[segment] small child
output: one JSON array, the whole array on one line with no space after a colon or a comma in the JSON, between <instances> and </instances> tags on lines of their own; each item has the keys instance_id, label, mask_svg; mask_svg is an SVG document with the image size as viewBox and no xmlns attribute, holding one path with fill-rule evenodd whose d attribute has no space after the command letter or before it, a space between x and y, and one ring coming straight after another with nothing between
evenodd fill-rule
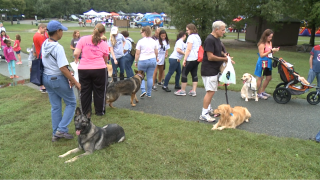
<instances>
[{"instance_id":1,"label":"small child","mask_svg":"<svg viewBox=\"0 0 320 180\"><path fill-rule=\"evenodd\" d=\"M16 59L14 54L13 49L11 46L11 41L6 39L5 38L4 42L6 45L3 49L4 55L6 60L8 64L8 68L11 80L13 78L17 78L20 77L16 75L15 68L15 63ZM12 67L12 72L11 70Z\"/></svg>"},{"instance_id":2,"label":"small child","mask_svg":"<svg viewBox=\"0 0 320 180\"><path fill-rule=\"evenodd\" d=\"M35 47L33 42L32 47L33 48L28 48L27 51L29 53L28 60L28 65L30 69L30 73L31 71L32 61L36 59L36 57L35 57L33 52L35 52Z\"/></svg>"},{"instance_id":3,"label":"small child","mask_svg":"<svg viewBox=\"0 0 320 180\"><path fill-rule=\"evenodd\" d=\"M20 52L21 48L20 46L21 38L21 37L18 33L16 36L16 39L14 43L13 49L16 53L19 60L20 61L15 64L22 64Z\"/></svg>"}]
</instances>

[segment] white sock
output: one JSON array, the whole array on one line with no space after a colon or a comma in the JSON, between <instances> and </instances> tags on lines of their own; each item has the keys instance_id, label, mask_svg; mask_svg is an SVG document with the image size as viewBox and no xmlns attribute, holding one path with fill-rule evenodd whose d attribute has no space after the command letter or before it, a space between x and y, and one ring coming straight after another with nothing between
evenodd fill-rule
<instances>
[{"instance_id":1,"label":"white sock","mask_svg":"<svg viewBox=\"0 0 320 180\"><path fill-rule=\"evenodd\" d=\"M209 104L208 109L209 110L211 110L211 104Z\"/></svg>"},{"instance_id":2,"label":"white sock","mask_svg":"<svg viewBox=\"0 0 320 180\"><path fill-rule=\"evenodd\" d=\"M208 109L204 109L203 107L202 111L202 115L204 115L208 113Z\"/></svg>"}]
</instances>

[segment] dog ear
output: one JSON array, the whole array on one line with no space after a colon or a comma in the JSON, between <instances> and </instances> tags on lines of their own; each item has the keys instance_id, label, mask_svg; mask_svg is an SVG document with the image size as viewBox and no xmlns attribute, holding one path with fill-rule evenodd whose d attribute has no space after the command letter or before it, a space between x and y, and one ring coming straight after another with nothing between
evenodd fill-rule
<instances>
[{"instance_id":1,"label":"dog ear","mask_svg":"<svg viewBox=\"0 0 320 180\"><path fill-rule=\"evenodd\" d=\"M139 71L135 69L134 71L136 75L138 72Z\"/></svg>"},{"instance_id":2,"label":"dog ear","mask_svg":"<svg viewBox=\"0 0 320 180\"><path fill-rule=\"evenodd\" d=\"M77 107L76 110L75 115L78 116L81 114L81 111L79 107Z\"/></svg>"},{"instance_id":3,"label":"dog ear","mask_svg":"<svg viewBox=\"0 0 320 180\"><path fill-rule=\"evenodd\" d=\"M86 116L90 121L91 117L91 112L89 111L86 115Z\"/></svg>"}]
</instances>

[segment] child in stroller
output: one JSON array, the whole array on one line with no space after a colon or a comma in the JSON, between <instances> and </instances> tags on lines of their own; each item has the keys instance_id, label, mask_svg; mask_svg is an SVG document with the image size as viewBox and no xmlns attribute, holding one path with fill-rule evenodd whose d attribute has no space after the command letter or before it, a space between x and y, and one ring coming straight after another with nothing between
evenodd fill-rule
<instances>
[{"instance_id":1,"label":"child in stroller","mask_svg":"<svg viewBox=\"0 0 320 180\"><path fill-rule=\"evenodd\" d=\"M278 67L278 71L280 75L280 77L283 82L277 85L275 90L273 94L273 96L276 102L281 104L285 104L289 102L291 98L291 95L297 95L304 94L308 88L309 89L316 87L314 86L316 85L310 85L310 83L303 77L298 74L300 73L295 72L292 64L291 64L287 62L283 59L281 58L274 57L271 59L275 61L273 63L273 67L279 66ZM307 100L310 104L315 105L319 103L320 101L320 93L317 91L312 91L314 92L310 92L307 96Z\"/></svg>"}]
</instances>

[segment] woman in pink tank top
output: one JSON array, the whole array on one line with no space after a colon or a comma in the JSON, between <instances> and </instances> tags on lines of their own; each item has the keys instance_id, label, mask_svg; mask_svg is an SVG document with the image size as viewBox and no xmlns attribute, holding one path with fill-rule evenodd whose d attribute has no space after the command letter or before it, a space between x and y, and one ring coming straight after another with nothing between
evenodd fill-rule
<instances>
[{"instance_id":1,"label":"woman in pink tank top","mask_svg":"<svg viewBox=\"0 0 320 180\"><path fill-rule=\"evenodd\" d=\"M272 53L275 52L279 51L279 48L272 48L272 43L271 41L273 37L274 32L270 29L266 29L263 33L258 43L258 47L260 58L271 57L272 57ZM268 67L263 67L263 65L261 66L263 73L263 75L257 78L258 97L261 99L266 99L272 95L266 93L265 90L272 78L272 72L270 68ZM264 77L266 77L265 80L261 87L261 82L263 81ZM264 63L268 66L268 61L263 62Z\"/></svg>"}]
</instances>

